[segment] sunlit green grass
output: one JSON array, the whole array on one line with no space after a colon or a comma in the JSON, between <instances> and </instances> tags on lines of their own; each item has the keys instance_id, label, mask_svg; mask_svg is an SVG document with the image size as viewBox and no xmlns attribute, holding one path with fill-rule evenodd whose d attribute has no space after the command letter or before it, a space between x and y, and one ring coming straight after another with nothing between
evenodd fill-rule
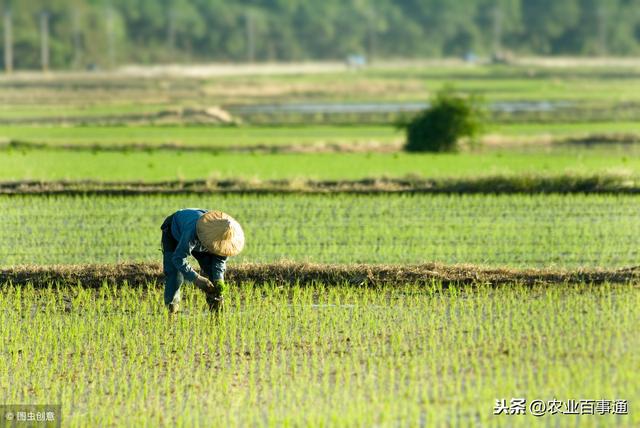
<instances>
[{"instance_id":1,"label":"sunlit green grass","mask_svg":"<svg viewBox=\"0 0 640 428\"><path fill-rule=\"evenodd\" d=\"M133 99L122 103L111 103L109 102L83 105L77 100L62 104L55 103L47 105L35 104L30 104L18 106L14 104L5 104L0 106L0 119L41 118L56 118L62 120L69 118L83 118L116 116L137 115L152 114L167 108L166 105L154 103L136 103Z\"/></svg>"},{"instance_id":2,"label":"sunlit green grass","mask_svg":"<svg viewBox=\"0 0 640 428\"><path fill-rule=\"evenodd\" d=\"M223 147L300 145L317 144L343 144L377 142L382 143L396 142L403 139L403 133L392 126L336 126L264 127L172 126L117 126L111 127L89 126L66 127L62 126L0 126L0 139L57 145L97 145L122 146L132 144L160 145L167 144L190 146Z\"/></svg>"},{"instance_id":3,"label":"sunlit green grass","mask_svg":"<svg viewBox=\"0 0 640 428\"><path fill-rule=\"evenodd\" d=\"M520 267L613 267L636 266L640 257L637 238L640 234L640 197L608 195L503 195L446 196L381 194L375 195L297 195L283 194L261 195L212 195L84 196L0 196L0 266L23 264L70 264L151 261L160 262L160 225L166 216L181 208L196 207L222 210L231 214L242 224L247 238L245 250L229 263L290 261L328 263L384 263L400 264L434 262Z\"/></svg>"},{"instance_id":4,"label":"sunlit green grass","mask_svg":"<svg viewBox=\"0 0 640 428\"><path fill-rule=\"evenodd\" d=\"M217 319L209 317L202 296L188 283L183 290L183 314L168 322L157 283L144 290L124 286L91 291L67 283L45 291L0 284L0 402L7 403L62 403L64 426L524 426L640 426L639 357L640 290L636 284L595 286L567 284L531 289L515 284L493 289L483 286L440 291L440 284L419 288L406 283L379 290L327 284L291 288L275 283L232 286L225 311ZM88 197L0 196L0 265L160 261L159 224L178 207L220 208L236 216L246 230L246 250L228 263L292 260L331 263L464 263L517 267L619 267L639 264L640 197L619 195L475 196L381 195L215 195ZM535 174L640 174L640 156L624 149L517 153L500 152L451 155L361 154L246 154L163 151L123 152L0 149L1 181L28 179L166 180L214 178L267 179L352 179L387 176L458 177ZM555 71L540 79L514 68L415 67L398 71L373 70L325 75L241 78L257 87L253 95L218 95L212 86L204 99L198 89L153 105L151 100L172 93L150 88L148 93L114 89L111 98L124 97L120 106L95 103L102 91L78 91L62 102L49 92L48 106L35 103L28 96L0 107L0 118L105 116L155 111L177 105L300 100L425 100L428 93L451 81L460 89L484 94L488 100L569 100L603 103L640 100L640 77L611 78L582 70ZM307 145L317 143L395 142L403 136L391 127L227 128L201 127L2 127L0 139L56 144L176 144L218 147L261 145ZM625 399L631 412L625 416L491 416L497 398L551 399ZM494 125L489 132L510 136L557 135L640 131L637 123ZM261 94L261 83L282 85L284 95ZM241 79L223 78L209 84L231 87Z\"/></svg>"},{"instance_id":5,"label":"sunlit green grass","mask_svg":"<svg viewBox=\"0 0 640 428\"><path fill-rule=\"evenodd\" d=\"M228 148L248 146L291 146L332 144L343 145L373 143L382 144L401 143L405 137L404 132L392 126L277 126L270 127L162 126L21 126L0 126L0 140L57 145L90 145L123 146L134 144L157 145L170 144L174 145ZM549 136L582 136L590 134L640 133L640 122L595 122L588 123L546 124L542 123L528 124L488 124L485 129L488 134L532 138L539 135L541 140Z\"/></svg>"},{"instance_id":6,"label":"sunlit green grass","mask_svg":"<svg viewBox=\"0 0 640 428\"><path fill-rule=\"evenodd\" d=\"M0 180L20 180L24 179L55 180L59 179L134 180L220 179L231 178L267 180L272 179L355 179L377 177L403 177L409 175L434 178L439 177L471 177L496 175L543 174L575 174L592 175L602 173L620 173L636 175L640 172L640 157L622 150L610 153L599 151L583 151L552 153L517 153L503 152L429 155L360 153L270 154L177 152L169 151L135 152L110 152L35 150L0 150Z\"/></svg>"},{"instance_id":7,"label":"sunlit green grass","mask_svg":"<svg viewBox=\"0 0 640 428\"><path fill-rule=\"evenodd\" d=\"M578 417L580 427L638 426L640 417L634 406L640 399L637 321L640 316L640 290L633 286L600 286L564 284L532 290L513 284L499 288L456 288L439 292L439 283L428 289L399 284L389 289L365 289L323 284L305 288L270 285L231 287L224 312L217 319L206 312L203 296L190 285L184 285L183 312L171 321L165 315L160 289L104 288L95 292L68 285L41 291L2 284L0 296L0 381L2 402L61 402L63 426L405 426L494 426L498 427L575 426ZM628 400L628 415L545 415L539 418L528 415L492 415L497 399L521 398L532 400Z\"/></svg>"},{"instance_id":8,"label":"sunlit green grass","mask_svg":"<svg viewBox=\"0 0 640 428\"><path fill-rule=\"evenodd\" d=\"M450 66L430 65L395 68L374 67L356 72L346 69L340 72L290 75L226 76L185 81L181 78L161 77L155 78L97 77L89 74L75 82L67 76L51 76L46 80L35 79L31 86L29 81L8 79L1 82L0 106L0 119L6 120L48 118L89 118L154 113L178 107L205 107L215 105L228 105L309 101L355 102L398 101L426 101L430 95L445 85L452 84L461 91L480 94L489 102L502 101L573 101L578 109L587 103L591 106L611 106L619 103L640 101L640 70L633 68L598 68L576 67L565 68L470 66L464 65Z\"/></svg>"},{"instance_id":9,"label":"sunlit green grass","mask_svg":"<svg viewBox=\"0 0 640 428\"><path fill-rule=\"evenodd\" d=\"M518 136L529 137L539 136L542 140L544 136L567 137L571 136L579 137L591 134L640 134L640 122L578 122L576 123L526 123L504 124L491 124L486 127L486 131L492 134L516 137Z\"/></svg>"},{"instance_id":10,"label":"sunlit green grass","mask_svg":"<svg viewBox=\"0 0 640 428\"><path fill-rule=\"evenodd\" d=\"M353 101L389 100L402 101L420 101L444 85L453 83L459 90L481 94L489 101L514 100L562 100L612 102L640 100L640 71L636 68L589 68L585 67L549 68L519 66L471 66L467 65L449 66L437 65L409 66L401 68L374 67L357 72L343 72L279 76L225 77L229 84L249 83L271 87L275 85L317 85L317 93L313 94L313 99L347 99ZM352 94L342 87L350 86L354 88ZM216 78L215 85L221 85L220 81Z\"/></svg>"}]
</instances>

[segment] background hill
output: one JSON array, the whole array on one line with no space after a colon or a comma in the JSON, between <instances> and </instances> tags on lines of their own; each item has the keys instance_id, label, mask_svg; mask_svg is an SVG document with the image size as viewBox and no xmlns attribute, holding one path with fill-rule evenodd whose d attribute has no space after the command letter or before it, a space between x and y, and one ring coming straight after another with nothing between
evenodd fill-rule
<instances>
[{"instance_id":1,"label":"background hill","mask_svg":"<svg viewBox=\"0 0 640 428\"><path fill-rule=\"evenodd\" d=\"M299 0L72 0L4 0L0 10L11 13L16 68L36 68L40 66L41 25L48 26L50 34L50 63L53 68L84 68L88 66L108 67L116 64L203 61L286 61L342 59L351 54L359 54L374 58L415 58L468 55L487 55L504 52L527 55L634 55L640 51L640 0L455 0L357 0L345 2L340 0L307 1ZM1 24L6 28L6 18Z\"/></svg>"}]
</instances>

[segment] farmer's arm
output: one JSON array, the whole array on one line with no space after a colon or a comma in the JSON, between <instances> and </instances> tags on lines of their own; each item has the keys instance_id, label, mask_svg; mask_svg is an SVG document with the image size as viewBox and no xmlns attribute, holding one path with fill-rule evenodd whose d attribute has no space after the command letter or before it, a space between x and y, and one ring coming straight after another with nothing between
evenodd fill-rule
<instances>
[{"instance_id":1,"label":"farmer's arm","mask_svg":"<svg viewBox=\"0 0 640 428\"><path fill-rule=\"evenodd\" d=\"M226 265L227 257L214 254L211 255L212 260L211 275L212 275L211 280L224 280L224 274L226 269Z\"/></svg>"},{"instance_id":2,"label":"farmer's arm","mask_svg":"<svg viewBox=\"0 0 640 428\"><path fill-rule=\"evenodd\" d=\"M189 234L186 233L181 235L180 239L172 257L172 261L177 270L181 273L187 281L193 282L198 275L190 265L188 262L187 258L191 253L195 245L195 239Z\"/></svg>"}]
</instances>

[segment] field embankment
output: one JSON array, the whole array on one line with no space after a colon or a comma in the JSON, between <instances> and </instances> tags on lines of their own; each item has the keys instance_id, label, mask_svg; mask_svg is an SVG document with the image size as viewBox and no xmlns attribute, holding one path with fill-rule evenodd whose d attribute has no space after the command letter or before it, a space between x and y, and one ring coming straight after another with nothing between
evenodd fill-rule
<instances>
[{"instance_id":1,"label":"field embankment","mask_svg":"<svg viewBox=\"0 0 640 428\"><path fill-rule=\"evenodd\" d=\"M590 284L617 283L634 283L640 280L640 266L617 269L517 269L493 268L471 265L422 264L418 265L371 265L367 264L341 265L282 262L262 264L255 263L230 265L226 275L227 281L233 283L252 283L299 284L303 285L316 284L366 286L412 284L463 285L484 284L499 285L515 283L525 285L556 285L582 283ZM144 286L151 284L160 284L162 280L162 269L159 263L127 263L119 264L57 265L53 266L23 265L0 270L0 284L31 285L37 288L48 287L55 283L72 286L77 284L83 287L94 288L107 284L111 285Z\"/></svg>"},{"instance_id":2,"label":"field embankment","mask_svg":"<svg viewBox=\"0 0 640 428\"><path fill-rule=\"evenodd\" d=\"M155 182L204 180L211 181L240 180L259 182L275 180L304 181L327 181L360 180L371 178L396 178L417 177L422 179L469 178L497 176L604 176L611 175L640 176L640 157L625 151L607 151L595 149L554 153L501 151L481 153L436 154L378 153L329 153L271 154L179 152L156 151L146 152L105 152L38 150L12 150L0 153L0 182L31 181L78 181L87 180L117 182Z\"/></svg>"},{"instance_id":3,"label":"field embankment","mask_svg":"<svg viewBox=\"0 0 640 428\"><path fill-rule=\"evenodd\" d=\"M544 194L555 193L568 194L573 193L596 194L640 194L640 177L636 176L607 174L586 176L562 174L558 175L502 175L479 177L405 178L368 178L357 180L305 180L301 179L263 180L245 180L241 179L215 180L164 181L156 182L133 181L59 180L48 181L24 180L0 182L0 194L7 195L102 195L121 196L125 195L202 194L226 193L231 194L263 194L294 193L315 194L340 193L350 194L389 193L453 194Z\"/></svg>"},{"instance_id":4,"label":"field embankment","mask_svg":"<svg viewBox=\"0 0 640 428\"><path fill-rule=\"evenodd\" d=\"M82 152L98 153L103 152L130 153L135 152L151 153L156 152L194 152L218 154L224 153L271 154L350 153L396 153L402 151L404 143L399 131L373 128L354 129L331 127L336 134L323 137L322 132L327 130L312 127L311 129L288 129L289 133L264 131L266 135L259 137L256 134L265 128L250 128L236 131L236 141L230 141L225 138L206 140L206 134L220 135L220 132L202 132L202 136L197 136L184 142L178 138L172 142L166 135L164 139L154 139L152 134L145 139L125 138L120 142L108 137L89 139L78 138L56 139L51 136L41 137L47 130L42 128L36 135L27 135L27 139L18 139L6 136L12 133L0 128L0 150L32 151L38 150ZM624 149L633 154L637 152L640 145L640 132L587 132L562 135L544 134L541 126L538 134L526 135L490 134L480 139L480 144L472 148L464 148L465 152L481 153L499 150L512 150L516 152L538 152L545 151L555 153L573 151L585 148L604 150L605 149ZM107 135L111 131L117 135L117 130L104 128L99 131ZM143 133L144 129L137 129L131 133ZM315 130L320 132L314 137L309 135ZM69 134L78 133L74 128ZM248 134L252 137L242 137Z\"/></svg>"}]
</instances>

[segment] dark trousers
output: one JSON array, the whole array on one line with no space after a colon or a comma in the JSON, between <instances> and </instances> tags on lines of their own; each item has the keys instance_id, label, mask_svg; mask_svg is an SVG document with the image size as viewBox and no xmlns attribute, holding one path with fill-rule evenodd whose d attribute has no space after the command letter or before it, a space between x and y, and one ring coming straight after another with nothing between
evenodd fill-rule
<instances>
[{"instance_id":1,"label":"dark trousers","mask_svg":"<svg viewBox=\"0 0 640 428\"><path fill-rule=\"evenodd\" d=\"M163 270L165 277L164 300L164 304L177 303L180 301L180 288L184 280L183 276L174 265L172 259L173 255L178 243L171 233L171 227L173 214L165 219L161 227L162 233ZM221 256L206 252L200 252L195 251L191 254L198 262L202 274L213 282L223 279L226 266L227 257Z\"/></svg>"}]
</instances>

